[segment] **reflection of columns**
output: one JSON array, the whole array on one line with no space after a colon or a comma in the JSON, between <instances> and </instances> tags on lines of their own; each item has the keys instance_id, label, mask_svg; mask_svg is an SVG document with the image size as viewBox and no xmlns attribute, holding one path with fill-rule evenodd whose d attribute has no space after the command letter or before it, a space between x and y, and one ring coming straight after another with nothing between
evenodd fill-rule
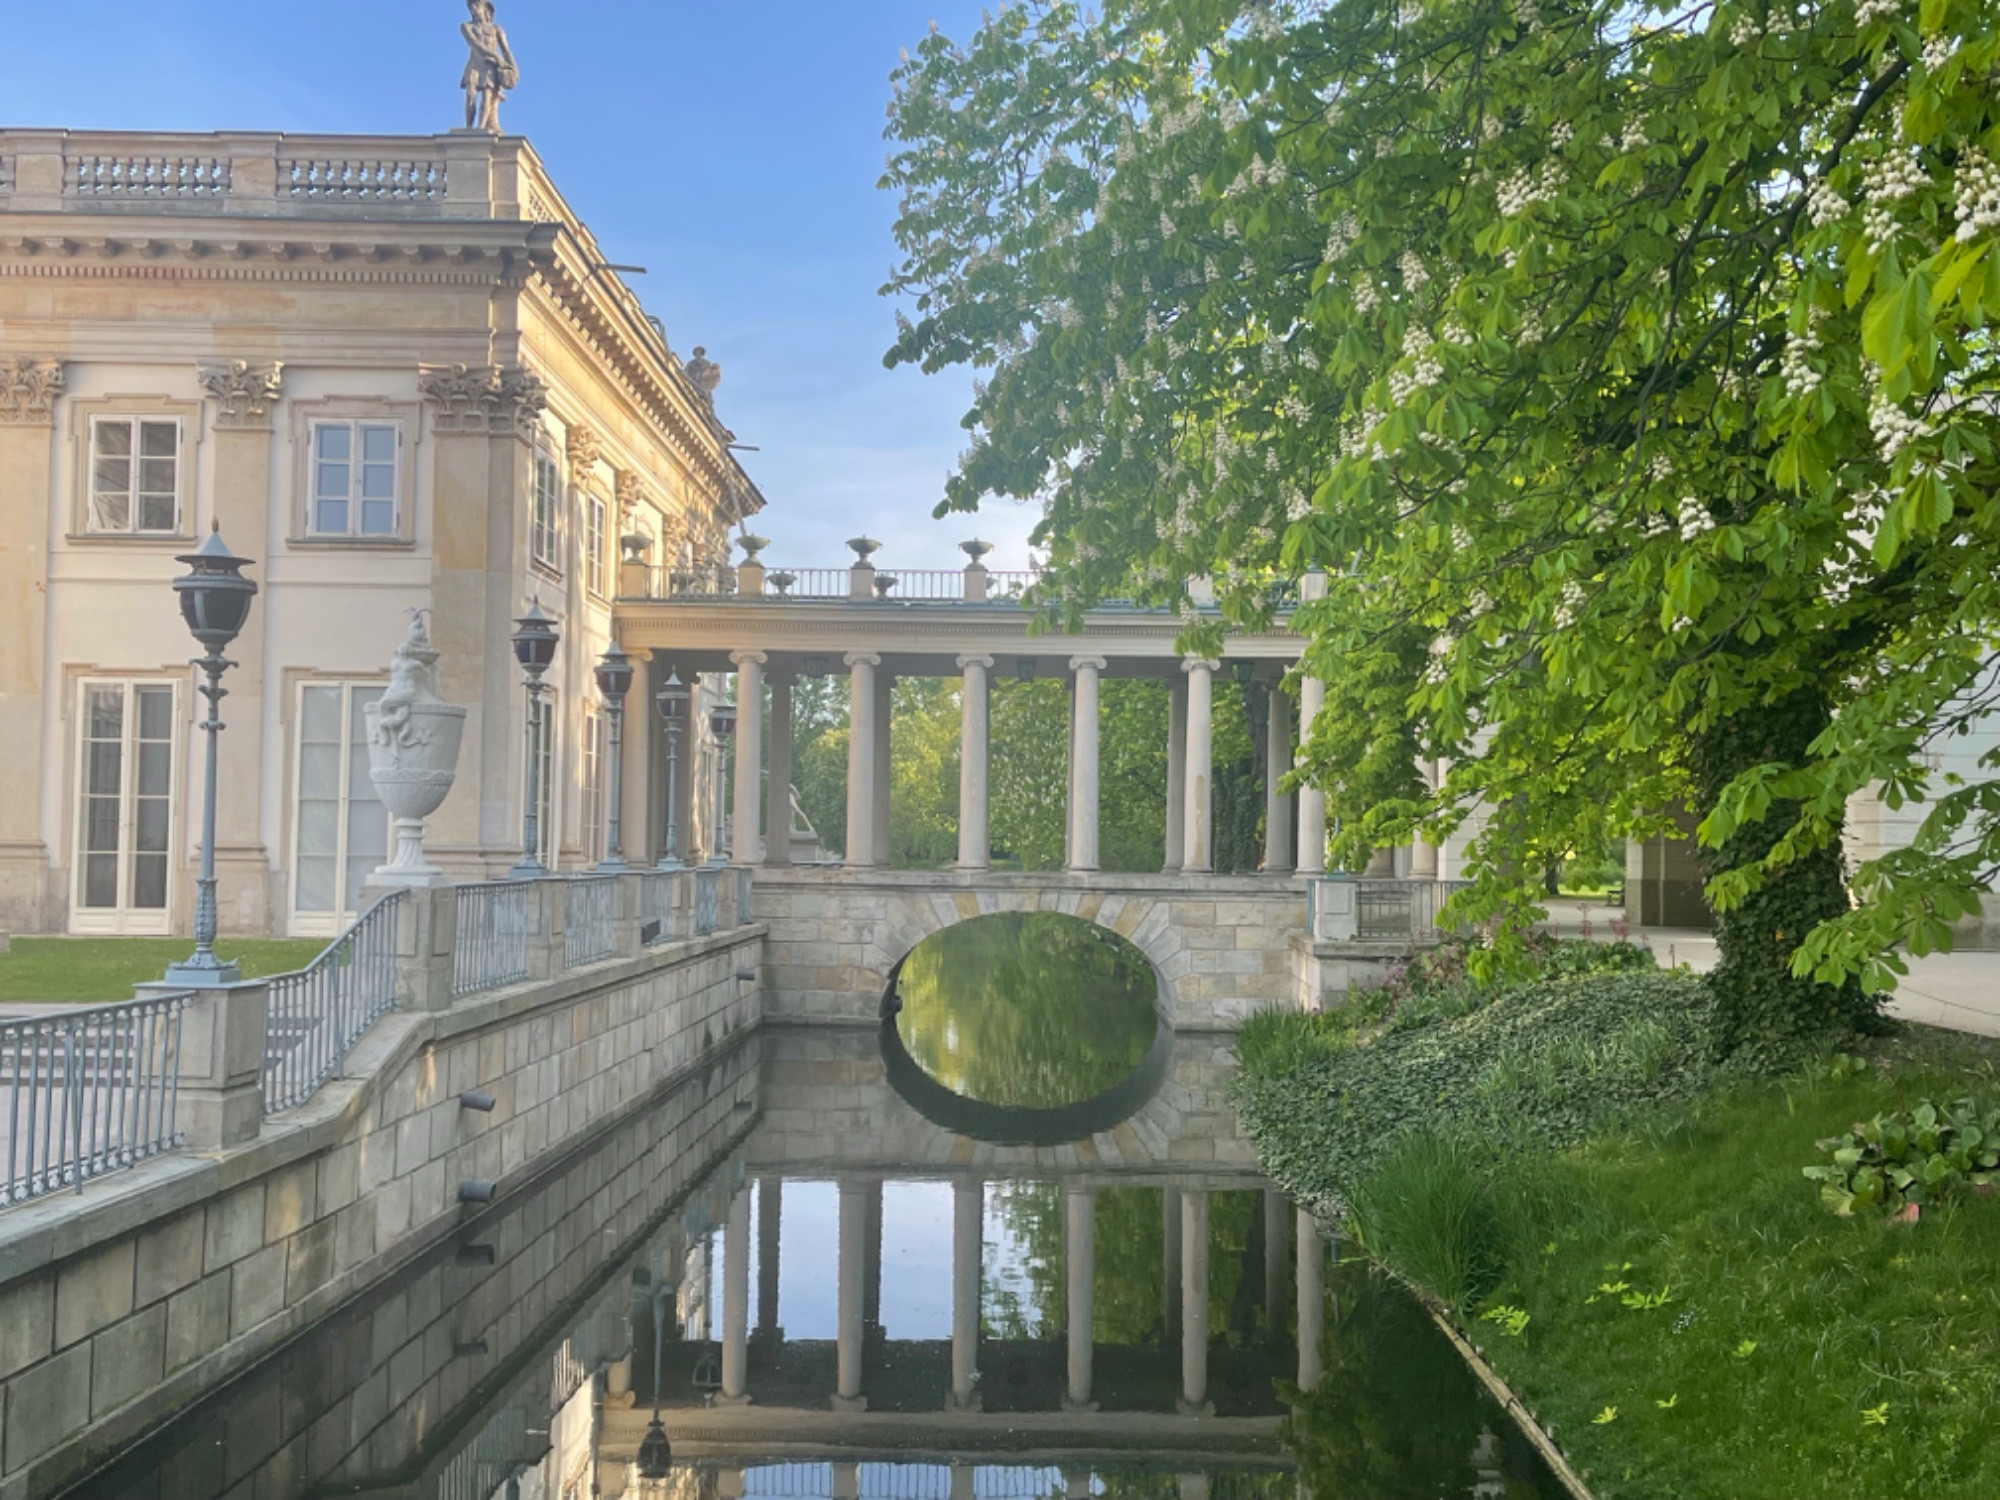
<instances>
[{"instance_id":1,"label":"reflection of columns","mask_svg":"<svg viewBox=\"0 0 2000 1500\"><path fill-rule=\"evenodd\" d=\"M859 1476L859 1464L850 1462L831 1464L831 1482L830 1493L833 1500L857 1500L860 1493Z\"/></svg>"},{"instance_id":2,"label":"reflection of columns","mask_svg":"<svg viewBox=\"0 0 2000 1500\"><path fill-rule=\"evenodd\" d=\"M1069 662L1074 675L1071 722L1068 811L1068 869L1075 871L1096 871L1099 866L1099 801L1100 673L1106 665L1104 658L1079 656Z\"/></svg>"},{"instance_id":3,"label":"reflection of columns","mask_svg":"<svg viewBox=\"0 0 2000 1500\"><path fill-rule=\"evenodd\" d=\"M1324 792L1316 787L1301 785L1297 795L1299 835L1296 859L1298 873L1304 877L1324 874L1326 866L1326 808ZM1324 704L1325 688L1321 679L1309 676L1300 678L1299 748L1301 756Z\"/></svg>"},{"instance_id":4,"label":"reflection of columns","mask_svg":"<svg viewBox=\"0 0 2000 1500\"><path fill-rule=\"evenodd\" d=\"M791 854L792 708L793 676L788 672L779 672L770 676L770 739L765 794L765 836L764 863L768 866L788 866Z\"/></svg>"},{"instance_id":5,"label":"reflection of columns","mask_svg":"<svg viewBox=\"0 0 2000 1500\"><path fill-rule=\"evenodd\" d=\"M1073 1188L1066 1192L1065 1276L1067 1305L1068 1385L1064 1405L1066 1410L1085 1411L1096 1409L1091 1397L1094 1326L1094 1194L1088 1188Z\"/></svg>"},{"instance_id":6,"label":"reflection of columns","mask_svg":"<svg viewBox=\"0 0 2000 1500\"><path fill-rule=\"evenodd\" d=\"M732 862L738 865L756 865L764 862L759 828L763 798L763 666L767 658L760 652L739 652L731 655L736 667L735 783L733 805Z\"/></svg>"},{"instance_id":7,"label":"reflection of columns","mask_svg":"<svg viewBox=\"0 0 2000 1500\"><path fill-rule=\"evenodd\" d=\"M744 1469L740 1466L724 1466L716 1471L716 1500L742 1500L746 1489L746 1478Z\"/></svg>"},{"instance_id":8,"label":"reflection of columns","mask_svg":"<svg viewBox=\"0 0 2000 1500\"><path fill-rule=\"evenodd\" d=\"M1268 696L1266 778L1266 834L1264 867L1267 873L1290 872L1293 862L1292 849L1293 821L1290 796L1282 787L1283 778L1289 773L1293 760L1290 700L1280 685L1272 684Z\"/></svg>"},{"instance_id":9,"label":"reflection of columns","mask_svg":"<svg viewBox=\"0 0 2000 1500\"><path fill-rule=\"evenodd\" d=\"M954 1463L949 1470L948 1500L975 1500L975 1468L969 1463Z\"/></svg>"},{"instance_id":10,"label":"reflection of columns","mask_svg":"<svg viewBox=\"0 0 2000 1500\"><path fill-rule=\"evenodd\" d=\"M1065 1482L1065 1500L1090 1500L1092 1492L1092 1471L1088 1468L1080 1466L1064 1466L1061 1471Z\"/></svg>"},{"instance_id":11,"label":"reflection of columns","mask_svg":"<svg viewBox=\"0 0 2000 1500\"><path fill-rule=\"evenodd\" d=\"M978 1410L981 1404L977 1387L977 1354L980 1322L981 1256L983 1225L983 1183L973 1180L954 1183L952 1314L952 1386L948 1410ZM960 1470L953 1469L954 1483Z\"/></svg>"},{"instance_id":12,"label":"reflection of columns","mask_svg":"<svg viewBox=\"0 0 2000 1500\"><path fill-rule=\"evenodd\" d=\"M866 1214L864 1232L864 1291L863 1316L865 1332L872 1338L881 1336L881 1306L883 1227L883 1181L873 1180L867 1183L865 1192Z\"/></svg>"},{"instance_id":13,"label":"reflection of columns","mask_svg":"<svg viewBox=\"0 0 2000 1500\"><path fill-rule=\"evenodd\" d=\"M877 863L872 845L875 820L873 804L876 783L874 775L877 683L876 669L881 661L878 655L859 653L844 657L850 669L849 749L847 775L846 864L850 868L865 868Z\"/></svg>"},{"instance_id":14,"label":"reflection of columns","mask_svg":"<svg viewBox=\"0 0 2000 1500\"><path fill-rule=\"evenodd\" d=\"M1178 1190L1170 1186L1162 1188L1163 1234L1163 1337L1168 1343L1177 1337L1181 1320L1182 1225L1180 1195Z\"/></svg>"},{"instance_id":15,"label":"reflection of columns","mask_svg":"<svg viewBox=\"0 0 2000 1500\"><path fill-rule=\"evenodd\" d=\"M837 1389L831 1404L835 1410L866 1411L866 1399L862 1392L864 1338L863 1321L866 1208L865 1183L843 1179L838 1186L837 1299Z\"/></svg>"},{"instance_id":16,"label":"reflection of columns","mask_svg":"<svg viewBox=\"0 0 2000 1500\"><path fill-rule=\"evenodd\" d=\"M1177 1485L1179 1500L1210 1500L1211 1490L1210 1476L1205 1472L1180 1473Z\"/></svg>"},{"instance_id":17,"label":"reflection of columns","mask_svg":"<svg viewBox=\"0 0 2000 1500\"><path fill-rule=\"evenodd\" d=\"M1188 686L1182 869L1189 872L1209 872L1213 867L1212 828L1212 734L1213 674L1218 662L1191 658L1182 663Z\"/></svg>"},{"instance_id":18,"label":"reflection of columns","mask_svg":"<svg viewBox=\"0 0 2000 1500\"><path fill-rule=\"evenodd\" d=\"M782 1178L773 1173L760 1178L758 1186L758 1287L757 1330L760 1337L780 1342L783 1336L779 1318L779 1281L781 1246Z\"/></svg>"},{"instance_id":19,"label":"reflection of columns","mask_svg":"<svg viewBox=\"0 0 2000 1500\"><path fill-rule=\"evenodd\" d=\"M1283 1325L1283 1296L1288 1254L1291 1248L1291 1217L1283 1192L1268 1188L1262 1195L1264 1242L1265 1333L1267 1338L1274 1341L1280 1337Z\"/></svg>"},{"instance_id":20,"label":"reflection of columns","mask_svg":"<svg viewBox=\"0 0 2000 1500\"><path fill-rule=\"evenodd\" d=\"M747 1361L751 1192L747 1183L736 1194L729 1207L724 1234L724 1300L721 1401L730 1404L747 1403Z\"/></svg>"},{"instance_id":21,"label":"reflection of columns","mask_svg":"<svg viewBox=\"0 0 2000 1500\"><path fill-rule=\"evenodd\" d=\"M1182 1393L1176 1408L1185 1415L1211 1415L1214 1410L1207 1397L1208 1373L1208 1350L1209 1206L1206 1191L1184 1190L1181 1195L1182 1217Z\"/></svg>"},{"instance_id":22,"label":"reflection of columns","mask_svg":"<svg viewBox=\"0 0 2000 1500\"><path fill-rule=\"evenodd\" d=\"M1296 1280L1298 1359L1297 1385L1303 1392L1315 1389L1323 1376L1324 1250L1314 1218L1308 1210L1301 1208L1296 1213Z\"/></svg>"},{"instance_id":23,"label":"reflection of columns","mask_svg":"<svg viewBox=\"0 0 2000 1500\"><path fill-rule=\"evenodd\" d=\"M886 673L878 673L875 699L875 725L873 771L874 782L872 854L875 865L885 867L893 863L890 839L892 787L892 748L891 741L894 677Z\"/></svg>"},{"instance_id":24,"label":"reflection of columns","mask_svg":"<svg viewBox=\"0 0 2000 1500\"><path fill-rule=\"evenodd\" d=\"M1169 873L1179 873L1184 860L1186 737L1188 690L1185 678L1170 684L1168 709L1167 794L1164 870Z\"/></svg>"},{"instance_id":25,"label":"reflection of columns","mask_svg":"<svg viewBox=\"0 0 2000 1500\"><path fill-rule=\"evenodd\" d=\"M957 661L962 674L962 707L958 866L964 869L986 869L990 863L989 778L990 705L989 672L994 662L990 656L960 656Z\"/></svg>"}]
</instances>

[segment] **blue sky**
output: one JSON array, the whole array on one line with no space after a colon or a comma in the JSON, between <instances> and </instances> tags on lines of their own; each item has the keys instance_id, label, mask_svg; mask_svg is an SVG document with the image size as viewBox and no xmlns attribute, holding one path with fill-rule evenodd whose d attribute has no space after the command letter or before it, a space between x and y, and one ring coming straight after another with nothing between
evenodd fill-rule
<instances>
[{"instance_id":1,"label":"blue sky","mask_svg":"<svg viewBox=\"0 0 2000 1500\"><path fill-rule=\"evenodd\" d=\"M887 373L879 360L893 333L892 306L875 294L893 263L893 197L878 190L890 69L933 19L961 38L978 23L976 0L497 0L524 81L502 112L505 129L530 136L562 190L613 260L650 268L632 283L683 354L700 342L725 369L718 408L742 441L762 448L744 459L772 503L760 523L776 562L830 566L848 557L840 543L861 527L887 542L882 562L907 567L960 565L955 543L977 532L1002 546L992 566L1024 567L1031 512L1007 502L975 519L929 520L960 445L971 374ZM8 125L135 129L274 129L298 132L431 133L460 123L463 5L455 0L331 0L260 7L200 0L6 0L6 50L0 62L0 119Z\"/></svg>"}]
</instances>

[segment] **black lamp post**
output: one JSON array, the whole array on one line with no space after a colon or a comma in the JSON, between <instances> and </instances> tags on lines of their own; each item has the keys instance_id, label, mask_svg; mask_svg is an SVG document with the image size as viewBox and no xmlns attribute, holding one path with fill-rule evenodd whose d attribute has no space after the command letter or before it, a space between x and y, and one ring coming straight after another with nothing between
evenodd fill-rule
<instances>
[{"instance_id":1,"label":"black lamp post","mask_svg":"<svg viewBox=\"0 0 2000 1500\"><path fill-rule=\"evenodd\" d=\"M542 678L552 663L560 638L553 622L540 611L538 604L532 603L527 613L516 621L517 629L511 638L516 657L525 672L528 700L526 796L524 806L522 859L508 872L511 879L536 879L549 873L539 858L540 764L543 729L541 699L546 690Z\"/></svg>"},{"instance_id":2,"label":"black lamp post","mask_svg":"<svg viewBox=\"0 0 2000 1500\"><path fill-rule=\"evenodd\" d=\"M596 684L605 703L609 722L610 756L611 761L608 796L606 850L597 867L601 872L621 872L628 868L622 852L621 823L622 786L622 724L625 699L633 681L634 671L630 658L614 640L600 658L595 669Z\"/></svg>"},{"instance_id":3,"label":"black lamp post","mask_svg":"<svg viewBox=\"0 0 2000 1500\"><path fill-rule=\"evenodd\" d=\"M661 1419L662 1353L664 1334L664 1302L661 1271L656 1264L653 1273L652 1297L654 1330L653 1415L637 1452L637 1475L642 1481L657 1482L669 1478L673 1460L671 1446Z\"/></svg>"},{"instance_id":4,"label":"black lamp post","mask_svg":"<svg viewBox=\"0 0 2000 1500\"><path fill-rule=\"evenodd\" d=\"M728 768L729 752L736 726L737 711L733 704L723 702L711 711L710 728L718 748L714 779L716 794L713 846L706 864L712 867L721 867L729 862L723 848L723 831L727 808Z\"/></svg>"},{"instance_id":5,"label":"black lamp post","mask_svg":"<svg viewBox=\"0 0 2000 1500\"><path fill-rule=\"evenodd\" d=\"M212 950L217 928L216 876L214 860L220 703L226 692L221 685L223 671L235 664L222 655L244 626L257 585L240 572L250 561L233 555L221 539L217 522L207 540L193 553L176 558L191 570L173 581L185 622L206 653L194 663L207 679L197 690L208 700L208 714L201 727L207 736L200 866L194 924L196 948L188 960L169 966L164 980L169 984L203 987L239 983L241 976L237 965L218 960Z\"/></svg>"},{"instance_id":6,"label":"black lamp post","mask_svg":"<svg viewBox=\"0 0 2000 1500\"><path fill-rule=\"evenodd\" d=\"M677 813L677 761L679 737L687 716L690 694L675 672L670 671L668 679L654 699L667 736L668 772L664 839L658 869L675 870L684 868L679 849Z\"/></svg>"}]
</instances>

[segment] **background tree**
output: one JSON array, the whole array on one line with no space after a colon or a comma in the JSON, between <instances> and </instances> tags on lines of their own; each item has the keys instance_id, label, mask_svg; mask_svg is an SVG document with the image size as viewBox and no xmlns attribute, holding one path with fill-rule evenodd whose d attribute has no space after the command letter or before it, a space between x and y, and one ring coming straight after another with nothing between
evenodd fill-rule
<instances>
[{"instance_id":1,"label":"background tree","mask_svg":"<svg viewBox=\"0 0 2000 1500\"><path fill-rule=\"evenodd\" d=\"M1697 3L1665 11L1602 0L1342 0L1308 7L1221 0L1113 0L1097 18L1066 2L1014 5L960 46L934 35L896 75L891 170L905 260L887 289L911 303L890 363L987 365L945 505L968 510L993 493L1041 500L1052 566L1037 598L1060 617L1113 590L1186 610L1191 644L1220 630L1187 606L1182 579L1216 574L1224 621L1265 619L1268 577L1316 565L1336 575L1327 599L1300 612L1314 669L1354 719L1311 751L1345 840L1366 847L1446 833L1483 805L1468 915L1530 920L1540 871L1572 850L1663 829L1663 808L1694 804L1719 916L1718 1047L1776 1058L1803 1034L1868 1019L1894 943L1936 945L2000 864L2000 781L1953 787L1927 770L1925 744L1975 723L1989 706L1999 554L1991 320L2000 310L1994 0ZM1867 785L1934 804L1914 846L1859 870L1851 909L1839 857L1845 802ZM1363 767L1391 765L1411 744L1450 765L1437 795L1383 796Z\"/></svg>"}]
</instances>

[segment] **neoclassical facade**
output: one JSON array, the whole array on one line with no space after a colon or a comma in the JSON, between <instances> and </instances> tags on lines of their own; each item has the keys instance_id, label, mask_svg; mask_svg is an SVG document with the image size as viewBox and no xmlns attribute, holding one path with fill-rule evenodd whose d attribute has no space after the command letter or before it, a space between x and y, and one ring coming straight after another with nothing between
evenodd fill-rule
<instances>
[{"instance_id":1,"label":"neoclassical facade","mask_svg":"<svg viewBox=\"0 0 2000 1500\"><path fill-rule=\"evenodd\" d=\"M713 409L714 365L676 356L521 139L476 133L380 138L0 131L0 924L0 931L143 934L186 930L191 910L197 780L190 640L169 587L184 554L217 525L261 588L228 681L217 853L225 932L330 935L352 917L364 875L383 859L386 823L368 780L361 724L412 609L429 608L448 698L471 709L455 790L431 825L430 852L459 878L500 873L519 855L527 754L525 694L508 644L513 621L532 601L558 623L542 838L545 861L575 867L603 851L610 747L590 669L609 641L621 564L724 571L730 530L763 506ZM643 831L650 770L646 733L628 735L627 822Z\"/></svg>"}]
</instances>

